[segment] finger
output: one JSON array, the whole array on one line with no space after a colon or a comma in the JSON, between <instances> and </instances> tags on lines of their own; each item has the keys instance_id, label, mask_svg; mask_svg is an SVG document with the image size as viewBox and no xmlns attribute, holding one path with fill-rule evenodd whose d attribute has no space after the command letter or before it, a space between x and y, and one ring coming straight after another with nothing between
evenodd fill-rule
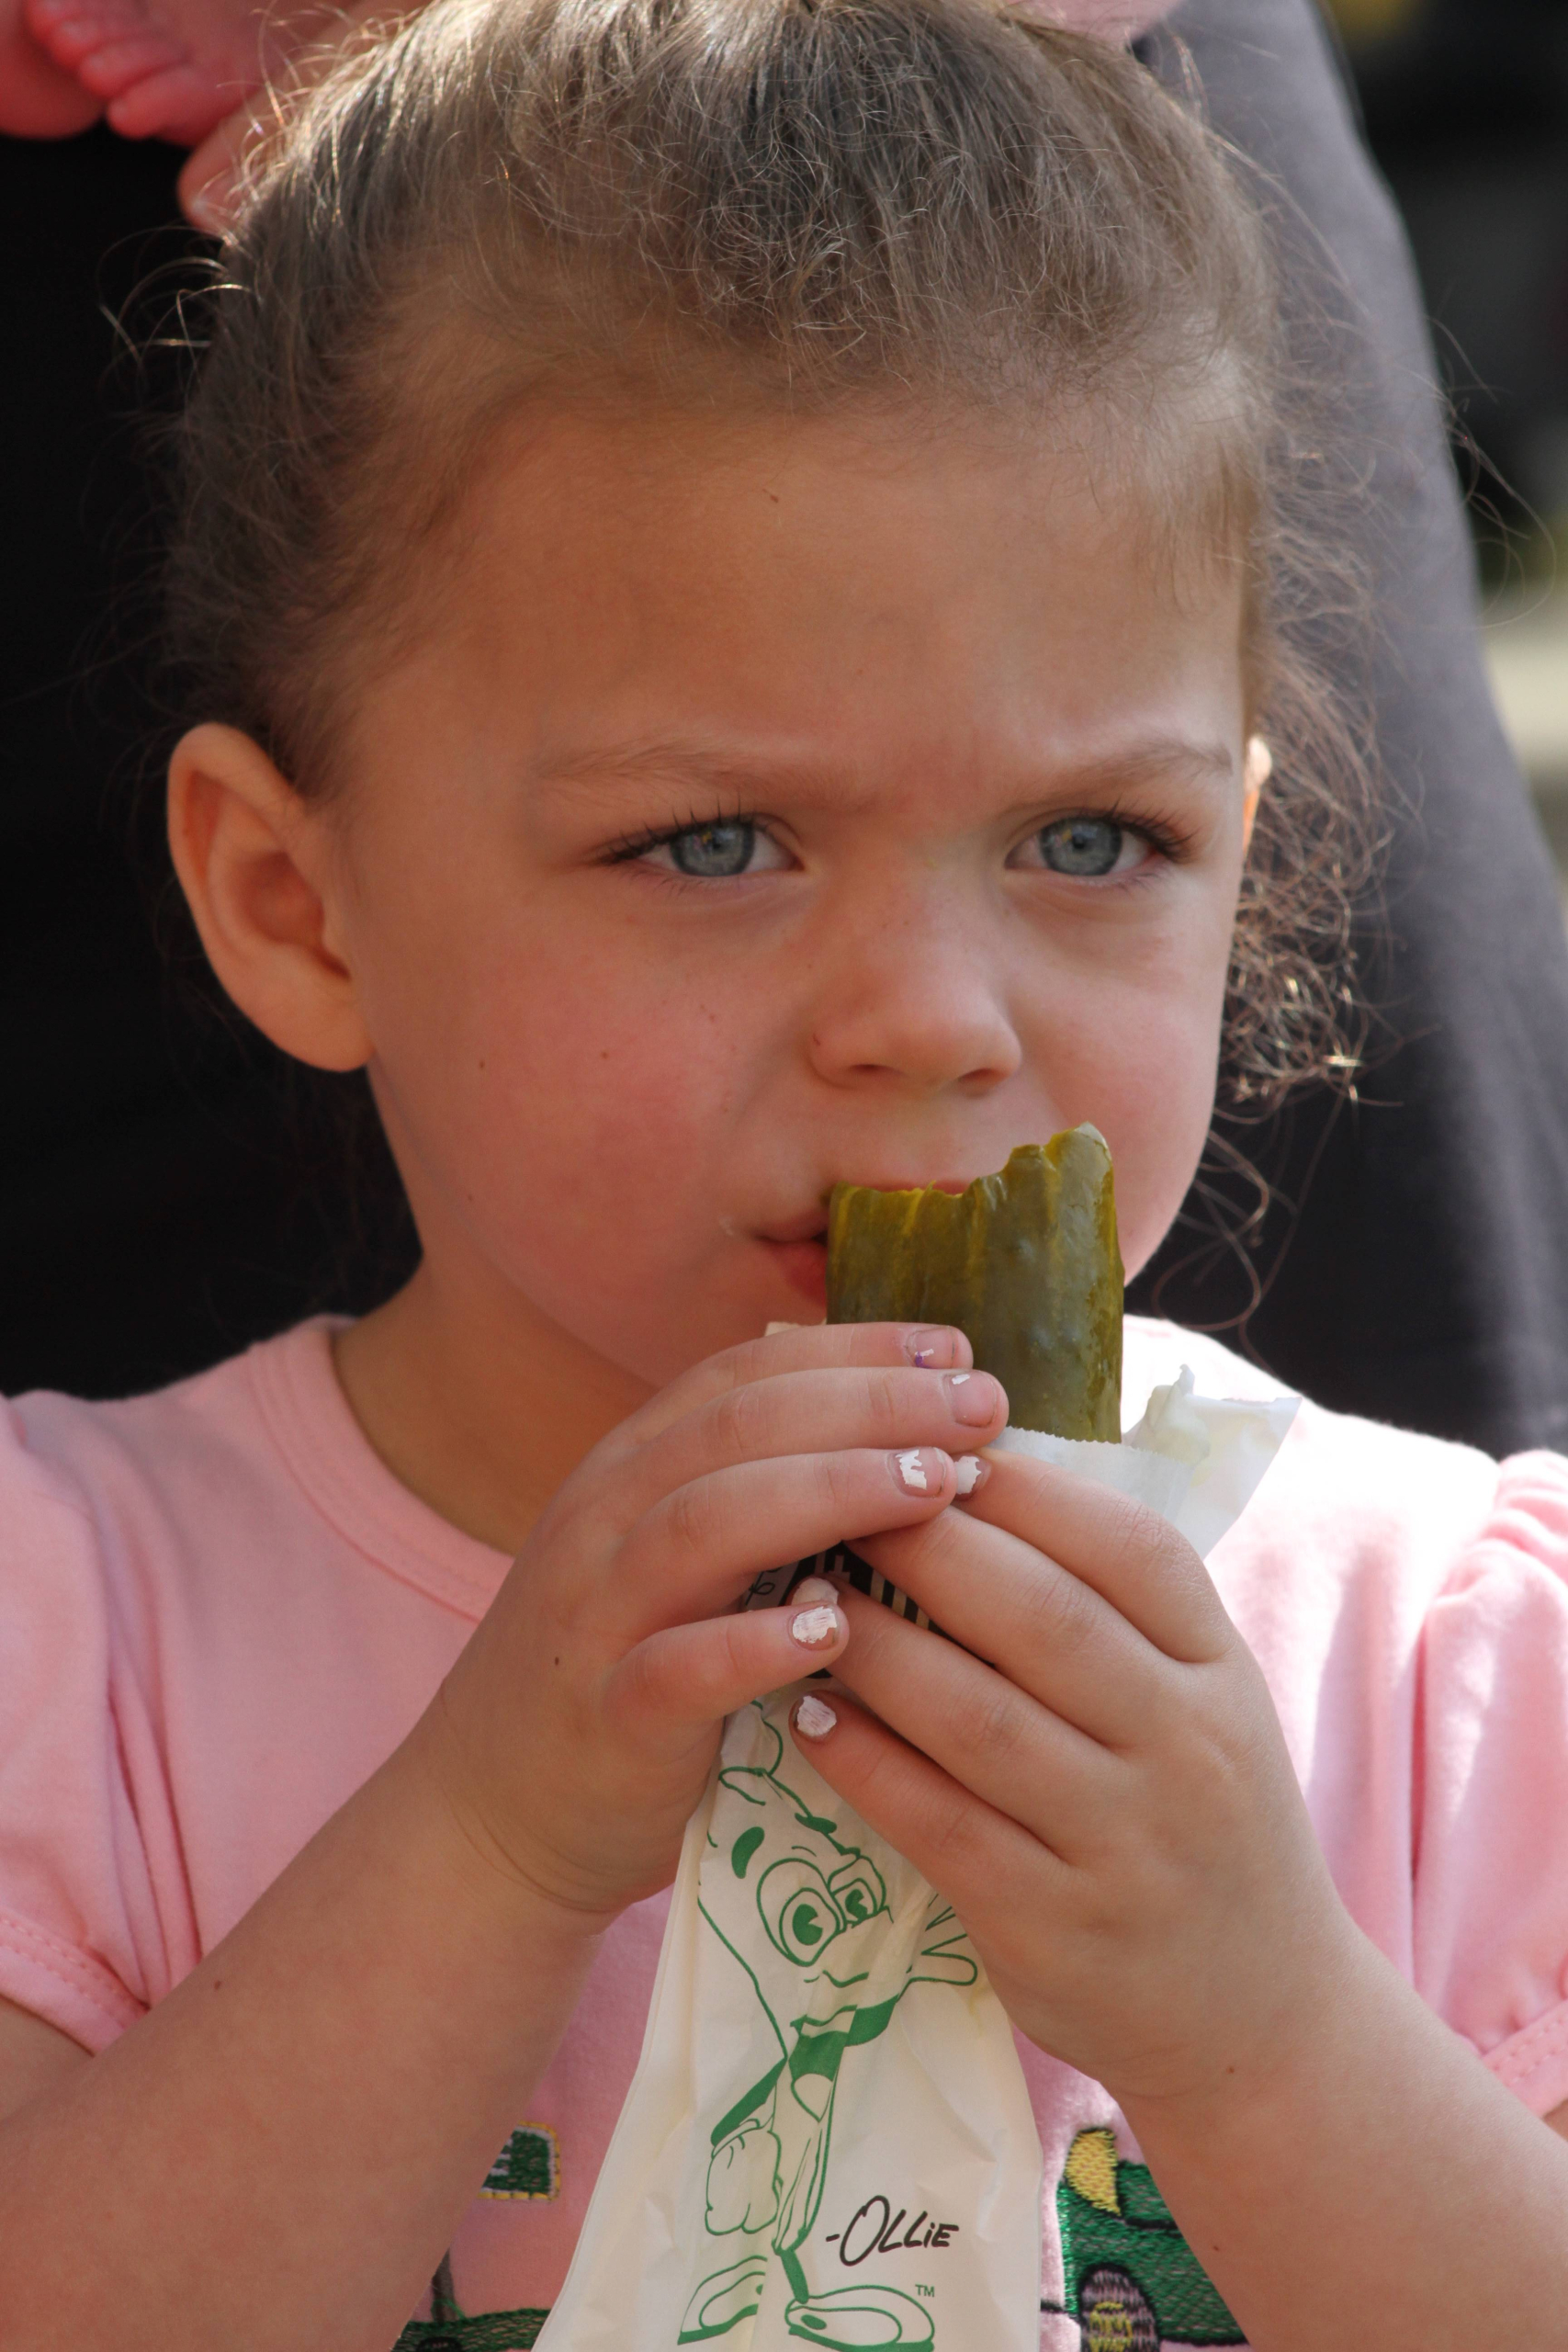
<instances>
[{"instance_id":1,"label":"finger","mask_svg":"<svg viewBox=\"0 0 1568 2352\"><path fill-rule=\"evenodd\" d=\"M856 1546L862 1557L909 1597L943 1633L1001 1672L1035 1700L1101 1744L1122 1749L1142 1742L1158 1723L1179 1670L1093 1588L1010 1531L983 1523L969 1510L954 1510L924 1523L868 1538Z\"/></svg>"},{"instance_id":2,"label":"finger","mask_svg":"<svg viewBox=\"0 0 1568 2352\"><path fill-rule=\"evenodd\" d=\"M796 1745L825 1781L955 1905L961 1916L971 1920L983 1911L1013 1916L1066 1892L1073 1877L1068 1864L1002 1811L985 1804L925 1755L873 1718L835 1687L825 1694L806 1692L792 1710L791 1727Z\"/></svg>"},{"instance_id":3,"label":"finger","mask_svg":"<svg viewBox=\"0 0 1568 2352\"><path fill-rule=\"evenodd\" d=\"M179 174L177 190L181 209L195 227L208 235L220 235L233 224L244 160L252 147L273 124L273 113L254 100L232 112L196 147Z\"/></svg>"},{"instance_id":4,"label":"finger","mask_svg":"<svg viewBox=\"0 0 1568 2352\"><path fill-rule=\"evenodd\" d=\"M980 1521L1005 1529L1055 1561L1097 1592L1163 1653L1184 1663L1203 1663L1225 1654L1234 1644L1234 1629L1201 1559L1168 1520L1149 1507L1060 1467L1009 1451L987 1455L991 1473L966 1507Z\"/></svg>"},{"instance_id":5,"label":"finger","mask_svg":"<svg viewBox=\"0 0 1568 2352\"><path fill-rule=\"evenodd\" d=\"M791 1606L678 1625L653 1634L627 1654L611 1679L611 1700L618 1717L648 1735L663 1733L677 1751L698 1732L759 1697L831 1664L840 1657L849 1637L848 1623L830 1587L813 1579Z\"/></svg>"},{"instance_id":6,"label":"finger","mask_svg":"<svg viewBox=\"0 0 1568 2352\"><path fill-rule=\"evenodd\" d=\"M392 33L417 9L388 0L355 0L353 5L333 9L327 19L318 8L274 13L270 34L285 53L285 61L274 67L265 88L256 88L195 144L176 183L181 209L198 230L220 236L235 225L253 154L282 130L310 90L347 55Z\"/></svg>"},{"instance_id":7,"label":"finger","mask_svg":"<svg viewBox=\"0 0 1568 2352\"><path fill-rule=\"evenodd\" d=\"M972 1367L972 1350L964 1333L951 1327L905 1323L850 1324L798 1326L751 1340L706 1359L668 1385L624 1424L608 1443L628 1448L644 1443L715 1398L743 1386L794 1372L901 1365L919 1370L966 1370Z\"/></svg>"},{"instance_id":8,"label":"finger","mask_svg":"<svg viewBox=\"0 0 1568 2352\"><path fill-rule=\"evenodd\" d=\"M617 1457L608 1444L596 1448L554 1498L525 1548L538 1558L564 1535L587 1571L611 1574L635 1541L656 1558L664 1583L644 1577L623 1631L631 1639L677 1617L729 1606L751 1577L795 1559L942 1508L956 1493L952 1461L988 1440L1005 1419L1005 1395L989 1374L884 1367L793 1374L726 1390L643 1447ZM745 1466L795 1462L795 1467L705 1491L703 1481ZM750 1502L750 1519L729 1503ZM856 1453L874 1458L854 1467Z\"/></svg>"},{"instance_id":9,"label":"finger","mask_svg":"<svg viewBox=\"0 0 1568 2352\"><path fill-rule=\"evenodd\" d=\"M731 1607L752 1579L764 1571L857 1541L874 1528L906 1522L944 1509L956 1496L955 1464L939 1448L917 1447L893 1450L852 1450L737 1464L702 1477L661 1498L628 1535L615 1561L609 1600L614 1639L629 1645L657 1629Z\"/></svg>"},{"instance_id":10,"label":"finger","mask_svg":"<svg viewBox=\"0 0 1568 2352\"><path fill-rule=\"evenodd\" d=\"M6 20L0 23L0 133L17 137L54 140L73 137L97 120L104 111L104 100L86 89L73 72L55 62L22 23L19 11L6 11Z\"/></svg>"},{"instance_id":11,"label":"finger","mask_svg":"<svg viewBox=\"0 0 1568 2352\"><path fill-rule=\"evenodd\" d=\"M849 1655L834 1668L840 1679L894 1732L988 1807L1011 1818L1071 1863L1102 1849L1117 1804L1124 1799L1128 1769L1115 1754L1043 1706L986 1662L850 1590L840 1600L852 1636Z\"/></svg>"},{"instance_id":12,"label":"finger","mask_svg":"<svg viewBox=\"0 0 1568 2352\"><path fill-rule=\"evenodd\" d=\"M936 1446L953 1455L978 1451L1005 1426L1007 1401L999 1383L985 1372L921 1370L885 1365L793 1372L731 1388L708 1398L631 1455L623 1456L601 1491L607 1508L618 1512L647 1507L691 1479L744 1462L845 1449Z\"/></svg>"}]
</instances>

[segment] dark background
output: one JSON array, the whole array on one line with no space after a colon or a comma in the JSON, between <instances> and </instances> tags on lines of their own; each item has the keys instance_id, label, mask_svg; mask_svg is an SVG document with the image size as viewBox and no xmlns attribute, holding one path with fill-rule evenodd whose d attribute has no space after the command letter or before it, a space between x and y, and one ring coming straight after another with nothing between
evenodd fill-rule
<instances>
[{"instance_id":1,"label":"dark background","mask_svg":"<svg viewBox=\"0 0 1568 2352\"><path fill-rule=\"evenodd\" d=\"M1545 573L1552 562L1552 541L1568 521L1568 0L1343 0L1337 9L1371 145L1398 200L1410 234L1457 419L1479 447L1461 461L1462 478L1481 493L1477 537L1488 580Z\"/></svg>"},{"instance_id":2,"label":"dark background","mask_svg":"<svg viewBox=\"0 0 1568 2352\"><path fill-rule=\"evenodd\" d=\"M357 1084L294 1072L216 1001L180 917L162 846L159 787L171 706L153 662L160 478L144 416L178 398L179 289L197 285L208 247L175 225L174 152L96 132L52 145L0 140L0 336L8 405L0 641L0 933L7 946L0 1004L0 1391L48 1385L99 1396L146 1386L196 1368L321 1306L362 1309L389 1289L410 1261L410 1239ZM1482 569L1492 579L1545 576L1568 515L1568 7L1560 0L1342 0L1337 12L1372 147L1405 210L1456 410L1456 458L1474 502Z\"/></svg>"}]
</instances>

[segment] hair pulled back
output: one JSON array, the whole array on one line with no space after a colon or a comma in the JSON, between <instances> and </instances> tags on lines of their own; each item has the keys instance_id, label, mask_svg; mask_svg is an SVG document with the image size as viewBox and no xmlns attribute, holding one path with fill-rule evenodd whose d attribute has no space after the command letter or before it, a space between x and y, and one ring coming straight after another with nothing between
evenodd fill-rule
<instances>
[{"instance_id":1,"label":"hair pulled back","mask_svg":"<svg viewBox=\"0 0 1568 2352\"><path fill-rule=\"evenodd\" d=\"M210 340L177 438L182 515L169 578L173 647L187 712L251 732L305 795L331 790L344 710L438 595L453 524L487 443L524 400L883 404L949 416L1005 410L1069 434L1119 482L1135 484L1168 558L1243 567L1252 715L1276 756L1240 905L1226 1022L1231 1090L1258 1102L1336 1064L1360 786L1353 744L1304 649L1330 576L1292 514L1296 474L1265 230L1209 135L1129 54L974 0L439 0L393 39L346 62L294 107L265 150L216 277Z\"/></svg>"}]
</instances>

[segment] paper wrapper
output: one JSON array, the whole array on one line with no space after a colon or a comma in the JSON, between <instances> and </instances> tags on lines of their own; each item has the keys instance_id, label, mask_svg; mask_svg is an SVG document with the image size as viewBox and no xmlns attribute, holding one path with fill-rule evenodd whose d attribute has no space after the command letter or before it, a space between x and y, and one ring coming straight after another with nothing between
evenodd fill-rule
<instances>
[{"instance_id":1,"label":"paper wrapper","mask_svg":"<svg viewBox=\"0 0 1568 2352\"><path fill-rule=\"evenodd\" d=\"M729 1722L709 1791L686 1833L639 2065L599 2177L567 2282L538 2341L542 2352L654 2352L721 2340L737 2352L796 2352L807 2342L852 2352L895 2346L938 2352L1038 2352L1043 2159L1010 2025L952 1907L821 1781L787 1732L799 1685L744 1710ZM1198 1397L1190 1373L1152 1396L1147 1413L1119 1446L1008 1431L1001 1445L1048 1458L1158 1508L1204 1554L1241 1512L1286 1433L1296 1400L1247 1403ZM757 1580L750 1605L781 1600L809 1562ZM877 1596L914 1615L911 1604L876 1577Z\"/></svg>"},{"instance_id":2,"label":"paper wrapper","mask_svg":"<svg viewBox=\"0 0 1568 2352\"><path fill-rule=\"evenodd\" d=\"M1193 1374L1184 1368L1179 1381L1153 1391L1144 1418L1116 1446L1063 1439L1010 1428L1003 1431L997 1447L1043 1459L1132 1496L1161 1512L1204 1558L1239 1517L1282 1443L1300 1403L1292 1396L1261 1402L1203 1397L1194 1393Z\"/></svg>"},{"instance_id":3,"label":"paper wrapper","mask_svg":"<svg viewBox=\"0 0 1568 2352\"><path fill-rule=\"evenodd\" d=\"M950 2344L958 2352L1038 2352L1041 2162L1037 2136L1010 2027L953 1912L910 1866L860 1824L797 1752L786 1730L793 1689L731 1719L713 1785L686 1835L639 2067L601 2173L569 2278L538 2342L551 2352L654 2352L723 2337L738 2348Z\"/></svg>"}]
</instances>

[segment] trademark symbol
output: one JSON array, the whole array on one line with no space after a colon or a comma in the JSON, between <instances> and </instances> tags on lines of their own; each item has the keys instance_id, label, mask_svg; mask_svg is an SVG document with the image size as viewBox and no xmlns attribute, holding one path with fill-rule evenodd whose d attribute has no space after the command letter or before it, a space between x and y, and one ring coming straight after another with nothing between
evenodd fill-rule
<instances>
[{"instance_id":1,"label":"trademark symbol","mask_svg":"<svg viewBox=\"0 0 1568 2352\"><path fill-rule=\"evenodd\" d=\"M916 2292L918 2296L928 2299L934 2299L934 2286L917 2282Z\"/></svg>"}]
</instances>

